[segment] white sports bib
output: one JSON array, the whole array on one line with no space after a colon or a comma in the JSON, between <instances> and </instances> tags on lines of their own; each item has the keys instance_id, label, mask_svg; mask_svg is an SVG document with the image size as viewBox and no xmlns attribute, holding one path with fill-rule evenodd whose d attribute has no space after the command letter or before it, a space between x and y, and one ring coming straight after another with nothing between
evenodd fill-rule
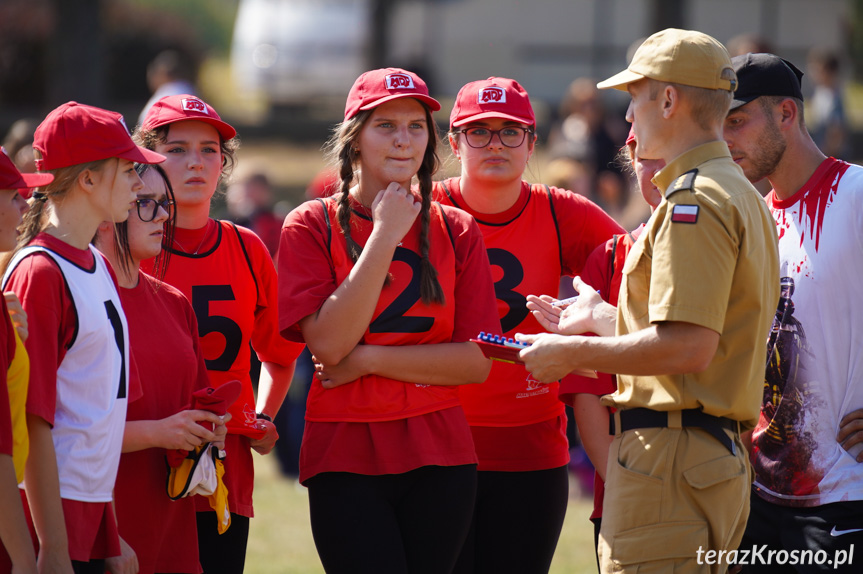
<instances>
[{"instance_id":1,"label":"white sports bib","mask_svg":"<svg viewBox=\"0 0 863 574\"><path fill-rule=\"evenodd\" d=\"M77 266L51 250L40 246L30 246L23 249L12 259L3 279L4 287L15 267L27 256L37 252L44 252L58 264L71 294L77 320L77 329L71 345L58 369L55 419L52 433L58 466L61 498L86 502L111 502L120 456L126 415L129 371L128 362L128 328L117 290L101 253L91 246L95 261L94 269L88 270Z\"/></svg>"}]
</instances>

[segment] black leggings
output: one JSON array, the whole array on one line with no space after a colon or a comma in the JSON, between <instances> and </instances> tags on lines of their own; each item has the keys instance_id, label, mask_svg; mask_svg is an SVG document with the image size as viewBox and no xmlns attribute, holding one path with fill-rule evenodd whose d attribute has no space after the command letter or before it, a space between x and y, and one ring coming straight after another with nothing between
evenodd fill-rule
<instances>
[{"instance_id":1,"label":"black leggings","mask_svg":"<svg viewBox=\"0 0 863 574\"><path fill-rule=\"evenodd\" d=\"M72 566L74 574L103 574L105 571L105 559L94 559L89 561L72 561Z\"/></svg>"},{"instance_id":2,"label":"black leggings","mask_svg":"<svg viewBox=\"0 0 863 574\"><path fill-rule=\"evenodd\" d=\"M220 535L218 531L217 517L214 511L196 512L197 520L198 542L201 564L204 574L243 574L250 522L248 518L231 512L231 524L227 531Z\"/></svg>"},{"instance_id":3,"label":"black leggings","mask_svg":"<svg viewBox=\"0 0 863 574\"><path fill-rule=\"evenodd\" d=\"M373 476L348 473L322 473L307 480L312 531L319 556L327 573L412 574L443 574L451 571L468 531L476 490L476 465L450 467L426 466L402 474Z\"/></svg>"},{"instance_id":4,"label":"black leggings","mask_svg":"<svg viewBox=\"0 0 863 574\"><path fill-rule=\"evenodd\" d=\"M477 574L509 572L518 573L548 573L564 521L568 500L569 484L567 467L537 471L517 472L479 471L475 514L469 535L454 572L461 574Z\"/></svg>"}]
</instances>

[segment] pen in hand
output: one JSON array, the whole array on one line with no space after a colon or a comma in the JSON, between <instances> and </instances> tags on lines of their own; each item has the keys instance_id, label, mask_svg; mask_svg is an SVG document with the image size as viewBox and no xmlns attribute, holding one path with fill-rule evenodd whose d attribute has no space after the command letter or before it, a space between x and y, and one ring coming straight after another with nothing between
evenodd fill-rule
<instances>
[{"instance_id":1,"label":"pen in hand","mask_svg":"<svg viewBox=\"0 0 863 574\"><path fill-rule=\"evenodd\" d=\"M577 301L578 295L571 297L561 300L556 300L550 305L554 308L569 305ZM599 294L601 290L595 290Z\"/></svg>"}]
</instances>

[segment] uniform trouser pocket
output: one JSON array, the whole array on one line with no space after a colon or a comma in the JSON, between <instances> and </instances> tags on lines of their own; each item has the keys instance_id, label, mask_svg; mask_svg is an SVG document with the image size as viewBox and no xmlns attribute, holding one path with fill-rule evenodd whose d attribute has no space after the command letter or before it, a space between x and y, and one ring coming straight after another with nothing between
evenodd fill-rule
<instances>
[{"instance_id":1,"label":"uniform trouser pocket","mask_svg":"<svg viewBox=\"0 0 863 574\"><path fill-rule=\"evenodd\" d=\"M699 567L696 554L690 549L707 546L708 541L708 528L704 522L674 522L635 528L621 533L615 537L612 548L613 568L611 572L620 573L625 572L644 574L682 572L697 572Z\"/></svg>"},{"instance_id":2,"label":"uniform trouser pocket","mask_svg":"<svg viewBox=\"0 0 863 574\"><path fill-rule=\"evenodd\" d=\"M736 548L748 514L749 477L745 452L737 437L738 453L733 455L714 437L701 429L660 429L629 430L614 439L610 452L599 550L603 572L717 572L725 570L696 564L697 552Z\"/></svg>"}]
</instances>

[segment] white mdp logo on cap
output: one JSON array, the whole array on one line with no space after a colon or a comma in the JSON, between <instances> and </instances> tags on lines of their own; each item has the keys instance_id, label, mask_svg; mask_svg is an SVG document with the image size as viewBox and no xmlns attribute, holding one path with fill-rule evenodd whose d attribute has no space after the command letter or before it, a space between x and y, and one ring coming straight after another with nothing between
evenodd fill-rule
<instances>
[{"instance_id":1,"label":"white mdp logo on cap","mask_svg":"<svg viewBox=\"0 0 863 574\"><path fill-rule=\"evenodd\" d=\"M491 86L483 89L478 92L478 104L499 103L506 103L506 93L504 89L496 86Z\"/></svg>"},{"instance_id":2,"label":"white mdp logo on cap","mask_svg":"<svg viewBox=\"0 0 863 574\"><path fill-rule=\"evenodd\" d=\"M412 77L406 74L395 74L387 75L385 80L387 89L391 90L396 89L414 89L415 87Z\"/></svg>"},{"instance_id":3,"label":"white mdp logo on cap","mask_svg":"<svg viewBox=\"0 0 863 574\"><path fill-rule=\"evenodd\" d=\"M201 100L193 98L182 98L182 104L183 110L188 111L193 111L203 113L208 115L207 107Z\"/></svg>"}]
</instances>

